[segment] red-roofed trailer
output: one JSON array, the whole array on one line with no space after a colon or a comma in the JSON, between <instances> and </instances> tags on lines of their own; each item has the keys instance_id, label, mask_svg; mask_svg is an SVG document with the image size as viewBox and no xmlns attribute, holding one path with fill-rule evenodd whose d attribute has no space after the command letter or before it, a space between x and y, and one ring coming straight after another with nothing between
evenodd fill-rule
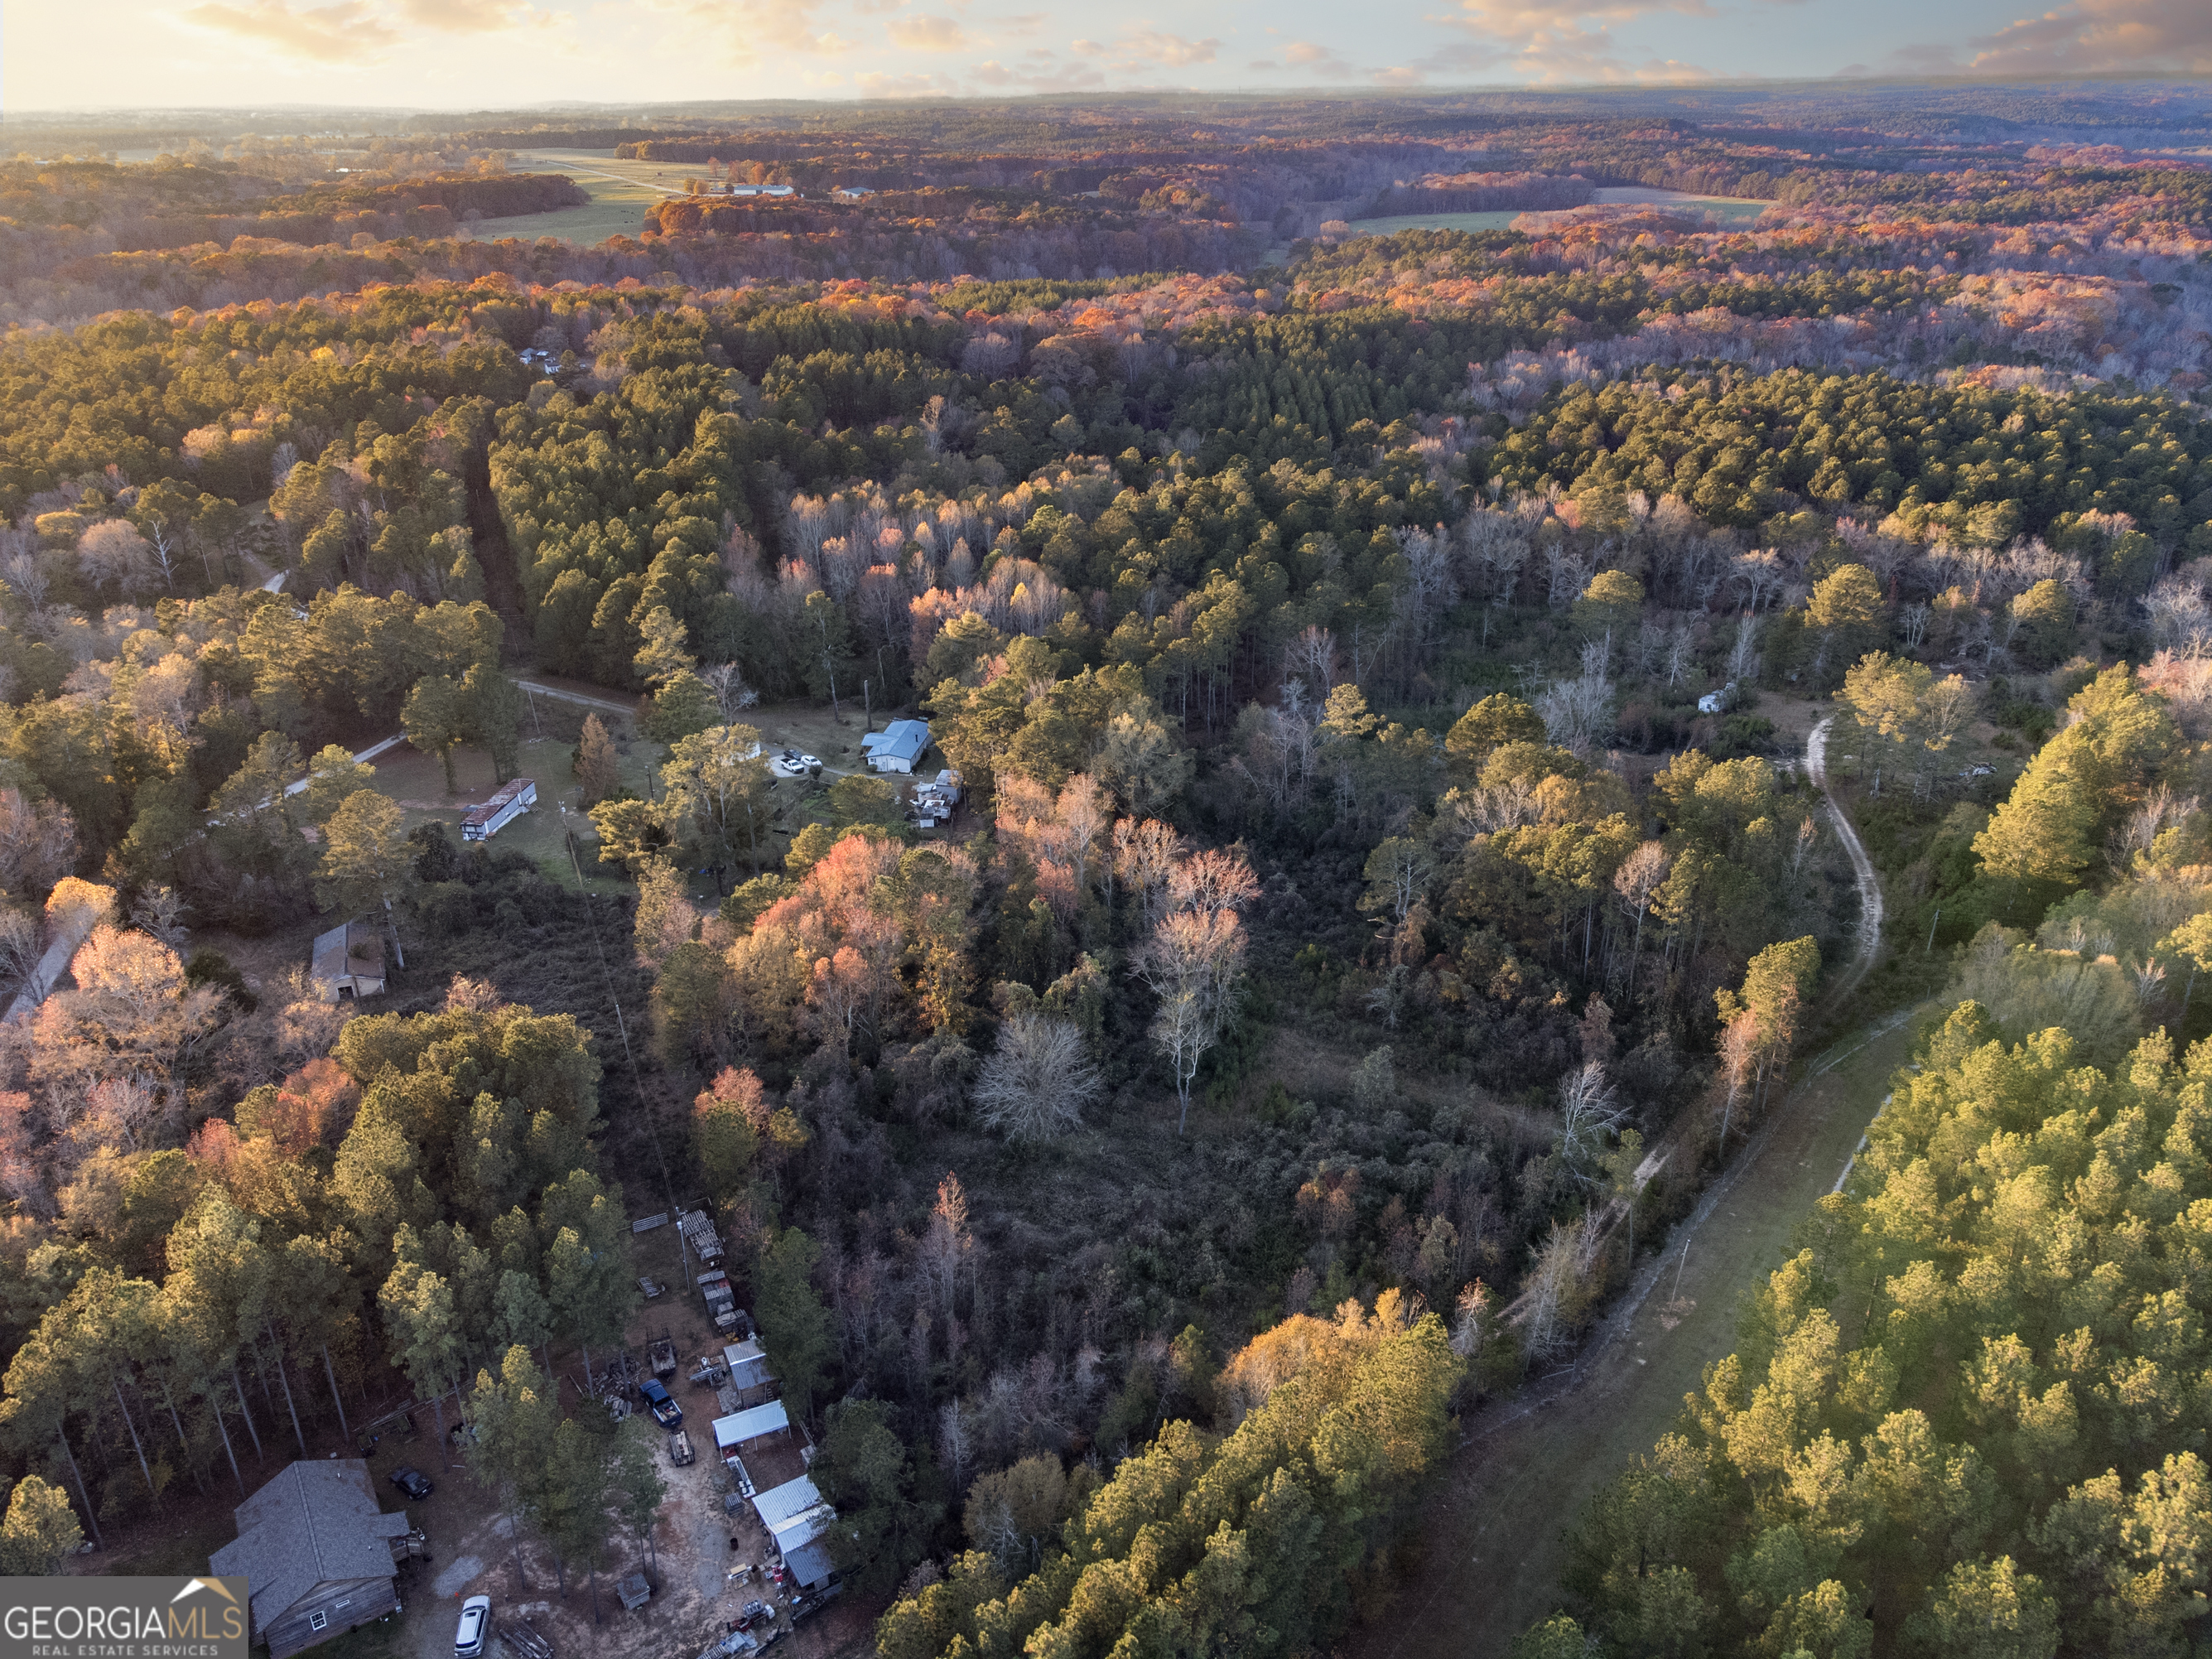
<instances>
[{"instance_id":1,"label":"red-roofed trailer","mask_svg":"<svg viewBox=\"0 0 2212 1659\"><path fill-rule=\"evenodd\" d=\"M518 778L503 786L488 801L471 810L463 819L462 836L465 842L484 842L536 804L537 793L533 779Z\"/></svg>"}]
</instances>

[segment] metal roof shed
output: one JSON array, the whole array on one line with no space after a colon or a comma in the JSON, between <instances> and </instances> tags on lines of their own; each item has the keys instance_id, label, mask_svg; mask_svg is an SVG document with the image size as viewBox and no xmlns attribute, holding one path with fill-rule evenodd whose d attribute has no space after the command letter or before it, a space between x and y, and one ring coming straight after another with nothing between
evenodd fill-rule
<instances>
[{"instance_id":1,"label":"metal roof shed","mask_svg":"<svg viewBox=\"0 0 2212 1659\"><path fill-rule=\"evenodd\" d=\"M803 1475L757 1495L753 1502L763 1524L773 1533L792 1521L805 1515L809 1510L829 1507L810 1477Z\"/></svg>"},{"instance_id":2,"label":"metal roof shed","mask_svg":"<svg viewBox=\"0 0 2212 1659\"><path fill-rule=\"evenodd\" d=\"M825 1545L817 1538L784 1553L784 1565L804 1590L815 1590L834 1581L836 1575Z\"/></svg>"},{"instance_id":3,"label":"metal roof shed","mask_svg":"<svg viewBox=\"0 0 2212 1659\"><path fill-rule=\"evenodd\" d=\"M723 1356L730 1373L730 1386L742 1391L764 1387L775 1380L768 1366L767 1358L757 1340L724 1346Z\"/></svg>"},{"instance_id":4,"label":"metal roof shed","mask_svg":"<svg viewBox=\"0 0 2212 1659\"><path fill-rule=\"evenodd\" d=\"M718 1453L727 1455L751 1443L771 1435L788 1433L789 1418L783 1401L775 1401L714 1420L714 1426Z\"/></svg>"}]
</instances>

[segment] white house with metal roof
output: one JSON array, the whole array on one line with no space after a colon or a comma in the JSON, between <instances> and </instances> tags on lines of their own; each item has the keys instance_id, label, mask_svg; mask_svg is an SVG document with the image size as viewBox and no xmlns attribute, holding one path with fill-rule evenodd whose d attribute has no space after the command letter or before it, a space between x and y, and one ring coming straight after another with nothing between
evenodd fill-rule
<instances>
[{"instance_id":1,"label":"white house with metal roof","mask_svg":"<svg viewBox=\"0 0 2212 1659\"><path fill-rule=\"evenodd\" d=\"M913 719L891 721L882 733L868 733L861 738L861 750L870 767L876 772L913 773L931 744L928 723Z\"/></svg>"}]
</instances>

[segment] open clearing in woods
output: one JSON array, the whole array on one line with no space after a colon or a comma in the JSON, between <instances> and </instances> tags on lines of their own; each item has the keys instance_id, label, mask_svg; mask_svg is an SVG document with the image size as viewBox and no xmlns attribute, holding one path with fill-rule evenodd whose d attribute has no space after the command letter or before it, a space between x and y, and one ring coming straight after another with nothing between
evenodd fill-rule
<instances>
[{"instance_id":1,"label":"open clearing in woods","mask_svg":"<svg viewBox=\"0 0 2212 1659\"><path fill-rule=\"evenodd\" d=\"M512 237L531 240L550 236L587 246L617 235L637 236L642 232L645 210L654 202L685 192L686 181L706 176L705 163L658 163L616 159L611 151L546 148L514 153L508 161L510 172L566 174L592 198L589 205L542 213L483 220L470 227L478 240Z\"/></svg>"},{"instance_id":2,"label":"open clearing in woods","mask_svg":"<svg viewBox=\"0 0 2212 1659\"><path fill-rule=\"evenodd\" d=\"M1393 1601L1345 1644L1355 1659L1485 1659L1506 1654L1514 1636L1554 1608L1567 1531L1600 1487L1668 1430L1708 1365L1733 1350L1741 1296L1782 1261L1790 1232L1839 1178L1899 1067L1909 1060L1916 1024L1907 1012L1844 1039L1771 1114L1729 1174L1675 1230L1662 1256L1644 1262L1609 1317L1583 1350L1574 1370L1472 1415L1444 1487L1423 1516L1417 1565Z\"/></svg>"}]
</instances>

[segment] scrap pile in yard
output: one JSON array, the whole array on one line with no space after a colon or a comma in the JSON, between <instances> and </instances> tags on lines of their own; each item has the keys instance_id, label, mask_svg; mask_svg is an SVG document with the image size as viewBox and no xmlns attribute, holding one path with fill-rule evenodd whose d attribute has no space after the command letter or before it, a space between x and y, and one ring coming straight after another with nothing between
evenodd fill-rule
<instances>
[{"instance_id":1,"label":"scrap pile in yard","mask_svg":"<svg viewBox=\"0 0 2212 1659\"><path fill-rule=\"evenodd\" d=\"M917 829L928 830L950 818L963 796L960 774L949 769L940 770L933 780L916 784L908 799L908 819Z\"/></svg>"}]
</instances>

